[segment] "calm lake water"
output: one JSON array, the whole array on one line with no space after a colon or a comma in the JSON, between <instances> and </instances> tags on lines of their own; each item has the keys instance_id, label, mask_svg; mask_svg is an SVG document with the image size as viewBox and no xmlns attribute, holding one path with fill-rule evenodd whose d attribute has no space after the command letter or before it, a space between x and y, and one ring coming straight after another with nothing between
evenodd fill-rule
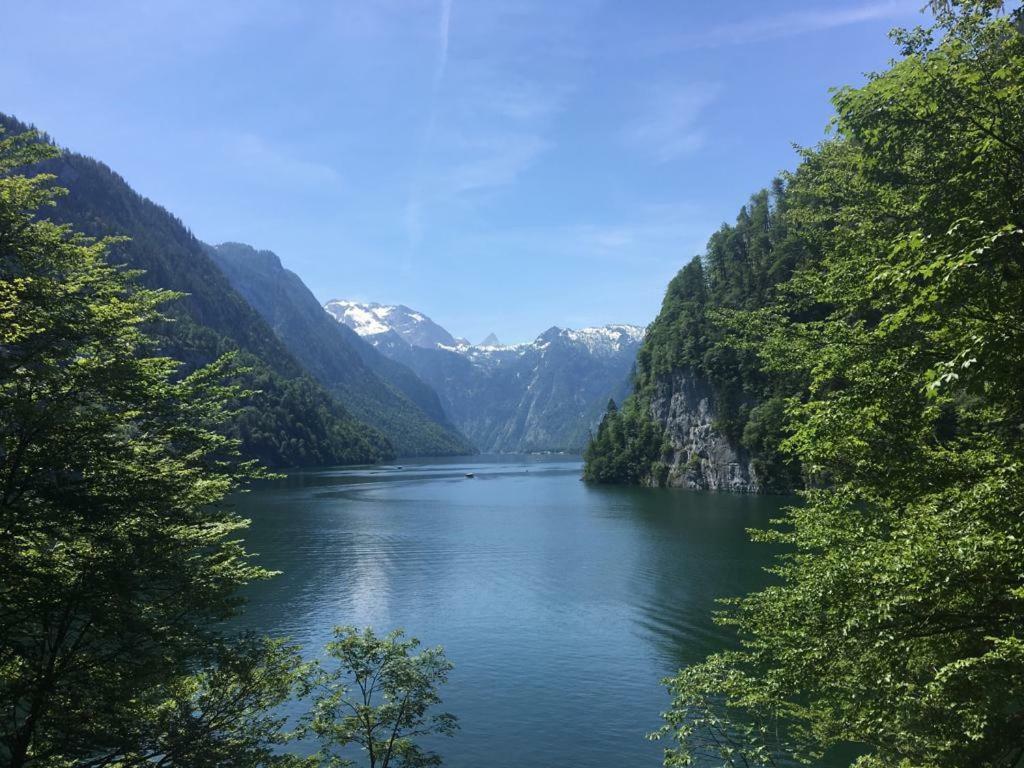
<instances>
[{"instance_id":1,"label":"calm lake water","mask_svg":"<svg viewBox=\"0 0 1024 768\"><path fill-rule=\"evenodd\" d=\"M729 643L729 634L710 620L718 597L738 595L764 584L770 549L750 543L745 528L762 527L787 499L669 490L593 487L579 481L581 463L565 457L501 457L406 462L401 466L304 472L266 483L239 499L239 510L254 520L246 539L262 565L284 573L252 589L244 624L262 631L293 637L315 656L336 624L370 625L382 632L399 626L428 645L442 644L456 667L444 692L445 708L460 717L461 731L433 745L453 768L660 766L661 745L647 741L669 699L659 680Z\"/></svg>"}]
</instances>

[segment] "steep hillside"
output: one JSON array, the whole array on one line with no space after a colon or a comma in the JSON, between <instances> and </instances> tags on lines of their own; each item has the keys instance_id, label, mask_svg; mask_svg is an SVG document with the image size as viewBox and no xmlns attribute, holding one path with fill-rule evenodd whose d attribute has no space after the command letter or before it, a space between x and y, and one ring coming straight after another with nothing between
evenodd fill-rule
<instances>
[{"instance_id":1,"label":"steep hillside","mask_svg":"<svg viewBox=\"0 0 1024 768\"><path fill-rule=\"evenodd\" d=\"M734 226L725 225L710 239L705 256L689 262L669 284L659 316L651 326L638 353L633 395L618 409L610 409L586 453L586 477L595 481L685 486L690 488L747 492L787 490L800 484L800 470L778 452L784 399L792 385L762 372L755 349L737 342L729 333L726 321L731 311L760 309L768 306L778 284L788 279L807 254L806 244L792 234L786 223L786 188L777 182L771 191L758 192L741 211Z\"/></svg>"},{"instance_id":2,"label":"steep hillside","mask_svg":"<svg viewBox=\"0 0 1024 768\"><path fill-rule=\"evenodd\" d=\"M389 440L399 455L443 455L473 453L475 448L448 422L437 395L402 364L385 357L346 326L333 321L299 277L283 267L275 254L238 243L228 243L208 248L208 252L234 287L264 319L301 364L357 417L378 428Z\"/></svg>"},{"instance_id":3,"label":"steep hillside","mask_svg":"<svg viewBox=\"0 0 1024 768\"><path fill-rule=\"evenodd\" d=\"M122 178L97 160L66 151L59 158L42 164L40 170L56 175L56 184L69 190L47 217L91 236L126 236L131 239L113 246L110 258L142 271L141 283L186 294L166 307L169 321L152 330L161 352L192 367L205 363L228 351L237 351L247 387L260 391L248 400L232 430L242 439L244 452L273 466L290 466L372 462L393 455L393 449L380 433L351 416L341 404L308 375L263 320L231 286L199 242L174 215L133 191ZM9 133L23 133L29 127L11 117L0 115L0 125Z\"/></svg>"}]
</instances>

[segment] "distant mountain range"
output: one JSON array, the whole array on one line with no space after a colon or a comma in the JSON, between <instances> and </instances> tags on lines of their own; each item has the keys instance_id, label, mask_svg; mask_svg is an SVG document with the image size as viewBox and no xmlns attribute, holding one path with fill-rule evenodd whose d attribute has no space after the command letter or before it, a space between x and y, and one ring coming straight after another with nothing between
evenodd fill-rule
<instances>
[{"instance_id":1,"label":"distant mountain range","mask_svg":"<svg viewBox=\"0 0 1024 768\"><path fill-rule=\"evenodd\" d=\"M445 411L457 428L483 452L581 450L600 418L609 398L620 400L629 393L631 372L645 329L627 324L575 330L552 327L528 344L502 345L492 333L479 346L457 338L423 313L401 305L392 306L335 299L323 307L340 323L348 326L386 356L409 367L437 392Z\"/></svg>"},{"instance_id":2,"label":"distant mountain range","mask_svg":"<svg viewBox=\"0 0 1024 768\"><path fill-rule=\"evenodd\" d=\"M383 355L347 327L333 322L310 291L296 274L284 268L275 253L237 243L227 243L212 247L207 245L207 252L224 273L231 284L264 319L305 368L356 417L379 430L388 438L399 456L466 454L475 452L473 445L457 432L448 419L435 392L405 366Z\"/></svg>"},{"instance_id":3,"label":"distant mountain range","mask_svg":"<svg viewBox=\"0 0 1024 768\"><path fill-rule=\"evenodd\" d=\"M135 192L119 175L97 160L64 150L60 157L37 166L70 191L45 216L92 237L128 236L111 247L110 260L141 271L140 283L181 294L165 308L166 321L149 328L158 352L183 362L183 373L232 352L240 362L239 383L253 394L242 402L230 431L241 440L243 452L272 466L307 466L374 462L402 455L450 455L486 451L580 450L610 397L624 398L642 329L628 325L572 331L552 328L530 344L502 345L493 334L475 347L409 307L330 301L327 314L298 276L284 268L275 254L235 242L212 246L199 241L176 216ZM0 113L0 126L8 135L26 132L30 126Z\"/></svg>"},{"instance_id":4,"label":"distant mountain range","mask_svg":"<svg viewBox=\"0 0 1024 768\"><path fill-rule=\"evenodd\" d=\"M148 287L169 289L183 294L163 309L169 320L149 329L160 353L183 362L185 371L208 362L227 352L234 352L244 370L239 382L256 393L246 400L231 427L246 454L273 466L308 466L374 462L400 455L463 454L475 450L449 423L435 393L406 368L379 354L359 337L326 318L318 302L294 274L284 271L275 255L232 243L215 249L201 242L171 213L135 192L123 179L99 161L65 150L58 158L39 165L38 170L56 175L56 183L70 190L45 216L93 237L126 235L129 239L112 247L111 260L143 272L139 280ZM11 117L0 114L0 125L8 135L26 132L30 127Z\"/></svg>"}]
</instances>

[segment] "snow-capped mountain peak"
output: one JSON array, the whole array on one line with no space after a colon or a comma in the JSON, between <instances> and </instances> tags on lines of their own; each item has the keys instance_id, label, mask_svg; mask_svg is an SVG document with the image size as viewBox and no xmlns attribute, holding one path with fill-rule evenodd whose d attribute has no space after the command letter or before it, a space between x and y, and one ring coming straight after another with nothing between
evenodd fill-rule
<instances>
[{"instance_id":1,"label":"snow-capped mountain peak","mask_svg":"<svg viewBox=\"0 0 1024 768\"><path fill-rule=\"evenodd\" d=\"M603 415L609 397L621 401L629 392L631 371L646 329L623 323L575 330L552 326L528 343L503 343L492 333L477 345L451 335L423 313L404 306L337 300L326 303L325 309L339 321L351 327L386 356L406 366L436 391L452 423L484 452L581 449Z\"/></svg>"},{"instance_id":2,"label":"snow-capped mountain peak","mask_svg":"<svg viewBox=\"0 0 1024 768\"><path fill-rule=\"evenodd\" d=\"M382 343L389 334L395 334L411 346L456 352L479 362L495 356L505 358L510 354L521 355L530 350L543 351L555 341L584 347L590 355L603 357L617 354L640 343L645 333L644 327L625 324L614 324L598 327L588 327L576 330L551 327L530 343L518 344L502 344L493 332L479 344L474 345L462 338L457 339L427 316L404 305L386 305L335 299L324 305L327 312L376 345Z\"/></svg>"},{"instance_id":3,"label":"snow-capped mountain peak","mask_svg":"<svg viewBox=\"0 0 1024 768\"><path fill-rule=\"evenodd\" d=\"M584 345L591 354L610 354L619 352L625 346L641 343L645 333L645 327L623 324L612 324L600 327L589 327L576 330L567 329L562 332L568 340Z\"/></svg>"},{"instance_id":4,"label":"snow-capped mountain peak","mask_svg":"<svg viewBox=\"0 0 1024 768\"><path fill-rule=\"evenodd\" d=\"M386 305L335 299L326 303L324 308L339 322L346 324L358 334L373 342L374 338L393 332L410 345L428 348L433 348L439 345L455 345L456 341L445 329L435 323L428 317L403 305Z\"/></svg>"},{"instance_id":5,"label":"snow-capped mountain peak","mask_svg":"<svg viewBox=\"0 0 1024 768\"><path fill-rule=\"evenodd\" d=\"M325 309L340 322L344 322L361 336L371 336L388 332L391 328L384 322L391 308L375 304L362 304L355 302L340 300L332 300L325 305Z\"/></svg>"}]
</instances>

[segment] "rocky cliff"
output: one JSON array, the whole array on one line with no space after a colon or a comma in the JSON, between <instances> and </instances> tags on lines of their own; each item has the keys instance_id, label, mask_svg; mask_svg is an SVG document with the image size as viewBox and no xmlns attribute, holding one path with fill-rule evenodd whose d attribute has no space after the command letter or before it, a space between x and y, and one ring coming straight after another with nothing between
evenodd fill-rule
<instances>
[{"instance_id":1,"label":"rocky cliff","mask_svg":"<svg viewBox=\"0 0 1024 768\"><path fill-rule=\"evenodd\" d=\"M677 370L655 382L650 402L650 417L663 427L665 439L661 461L669 468L665 485L704 490L721 490L745 493L759 493L763 487L748 451L729 442L715 427L716 415L712 390L705 380L691 368Z\"/></svg>"},{"instance_id":2,"label":"rocky cliff","mask_svg":"<svg viewBox=\"0 0 1024 768\"><path fill-rule=\"evenodd\" d=\"M758 331L762 309L773 305L777 285L789 279L805 260L815 257L813 246L788 228L784 215L788 202L786 185L780 181L754 195L737 217L735 225L724 225L710 238L705 254L688 262L669 283L658 317L649 327L637 357L632 396L621 404L611 404L586 452L585 478L594 482L632 484L666 485L739 492L789 492L804 484L799 462L785 450L788 400L798 384L761 358Z\"/></svg>"}]
</instances>

